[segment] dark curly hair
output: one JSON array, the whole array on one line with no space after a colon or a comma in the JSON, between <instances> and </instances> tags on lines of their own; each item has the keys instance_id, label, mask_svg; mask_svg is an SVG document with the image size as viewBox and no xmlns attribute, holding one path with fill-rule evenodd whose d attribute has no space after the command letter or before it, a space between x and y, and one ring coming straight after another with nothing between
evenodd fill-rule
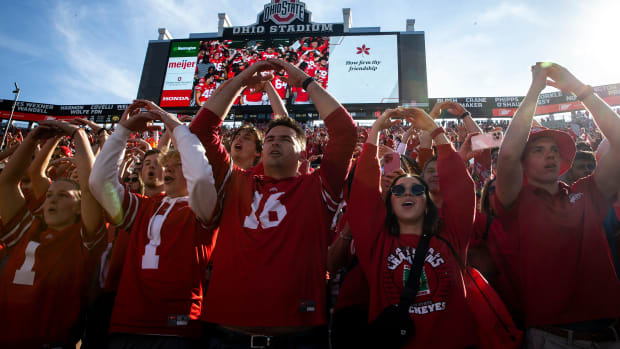
<instances>
[{"instance_id":1,"label":"dark curly hair","mask_svg":"<svg viewBox=\"0 0 620 349\"><path fill-rule=\"evenodd\" d=\"M426 183L420 175L403 174L394 179L390 186L388 194L385 199L386 211L387 209L385 224L388 229L388 234L395 236L400 236L400 229L398 219L395 214L391 202L391 195L392 197L391 189L397 182L400 178L408 177L417 179L425 188L426 204L426 211L424 215L423 229L423 233L427 233L433 235L437 232L439 224L439 212L437 207L431 199L427 183Z\"/></svg>"}]
</instances>

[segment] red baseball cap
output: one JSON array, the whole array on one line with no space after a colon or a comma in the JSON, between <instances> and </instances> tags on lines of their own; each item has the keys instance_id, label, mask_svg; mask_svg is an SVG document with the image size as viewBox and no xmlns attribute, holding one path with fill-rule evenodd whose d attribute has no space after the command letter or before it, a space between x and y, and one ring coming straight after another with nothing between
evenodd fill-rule
<instances>
[{"instance_id":1,"label":"red baseball cap","mask_svg":"<svg viewBox=\"0 0 620 349\"><path fill-rule=\"evenodd\" d=\"M529 136L528 143L542 137L548 137L553 139L558 146L561 159L560 171L560 175L566 172L572 167L572 163L576 153L576 145L572 138L568 133L561 131L544 127L533 127L530 132Z\"/></svg>"}]
</instances>

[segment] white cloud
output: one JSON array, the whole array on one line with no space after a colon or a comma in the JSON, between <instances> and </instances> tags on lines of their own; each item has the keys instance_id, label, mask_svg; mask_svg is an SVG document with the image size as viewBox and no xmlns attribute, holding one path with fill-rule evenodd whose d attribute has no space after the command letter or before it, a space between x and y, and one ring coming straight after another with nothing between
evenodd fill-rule
<instances>
[{"instance_id":1,"label":"white cloud","mask_svg":"<svg viewBox=\"0 0 620 349\"><path fill-rule=\"evenodd\" d=\"M74 103L94 103L109 102L114 98L116 102L123 102L134 98L137 91L139 73L131 67L124 65L119 57L123 51L121 47L111 50L107 50L104 43L98 38L105 37L105 30L115 31L120 28L97 27L107 20L108 13L105 8L95 5L87 5L76 7L61 1L52 11L54 29L59 33L57 50L65 64L63 71L58 74L59 85L65 94L74 96Z\"/></svg>"},{"instance_id":2,"label":"white cloud","mask_svg":"<svg viewBox=\"0 0 620 349\"><path fill-rule=\"evenodd\" d=\"M16 39L4 34L0 33L0 47L9 50L22 54L33 57L42 57L43 53L38 47L34 46L23 40Z\"/></svg>"},{"instance_id":3,"label":"white cloud","mask_svg":"<svg viewBox=\"0 0 620 349\"><path fill-rule=\"evenodd\" d=\"M503 2L495 7L484 11L478 18L478 23L483 25L486 24L493 24L505 20L510 20L515 19L520 21L524 20L533 23L542 23L543 21L541 17L531 8L525 4L519 4Z\"/></svg>"}]
</instances>

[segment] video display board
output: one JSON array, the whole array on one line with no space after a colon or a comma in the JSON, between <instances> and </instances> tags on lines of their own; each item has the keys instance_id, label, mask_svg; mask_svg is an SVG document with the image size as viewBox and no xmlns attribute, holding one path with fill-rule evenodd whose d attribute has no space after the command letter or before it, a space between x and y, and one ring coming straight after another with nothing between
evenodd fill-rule
<instances>
[{"instance_id":1,"label":"video display board","mask_svg":"<svg viewBox=\"0 0 620 349\"><path fill-rule=\"evenodd\" d=\"M209 98L218 86L257 62L271 58L282 59L294 64L314 78L343 104L368 103L399 103L398 73L397 34L383 35L277 37L256 39L226 40L185 40L172 42L160 102L161 107L199 107ZM276 72L271 82L280 97L288 104L306 104L310 103L307 93L302 89L289 86L286 71ZM246 89L234 103L239 106L260 105L268 105L269 101L265 92Z\"/></svg>"}]
</instances>

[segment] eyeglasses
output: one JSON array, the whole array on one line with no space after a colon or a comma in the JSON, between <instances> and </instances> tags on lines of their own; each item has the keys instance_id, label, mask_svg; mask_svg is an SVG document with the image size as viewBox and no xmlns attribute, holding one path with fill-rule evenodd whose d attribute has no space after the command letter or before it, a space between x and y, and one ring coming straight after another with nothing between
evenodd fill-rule
<instances>
[{"instance_id":1,"label":"eyeglasses","mask_svg":"<svg viewBox=\"0 0 620 349\"><path fill-rule=\"evenodd\" d=\"M391 193L396 196L399 197L405 194L406 192L406 188L403 184L399 184L391 187ZM421 196L425 194L425 190L426 190L424 186L420 184L415 184L410 187L410 189L411 193L416 196Z\"/></svg>"},{"instance_id":2,"label":"eyeglasses","mask_svg":"<svg viewBox=\"0 0 620 349\"><path fill-rule=\"evenodd\" d=\"M130 177L132 178L126 177L124 181L127 183L130 182L135 183L139 182L139 178L137 177Z\"/></svg>"}]
</instances>

